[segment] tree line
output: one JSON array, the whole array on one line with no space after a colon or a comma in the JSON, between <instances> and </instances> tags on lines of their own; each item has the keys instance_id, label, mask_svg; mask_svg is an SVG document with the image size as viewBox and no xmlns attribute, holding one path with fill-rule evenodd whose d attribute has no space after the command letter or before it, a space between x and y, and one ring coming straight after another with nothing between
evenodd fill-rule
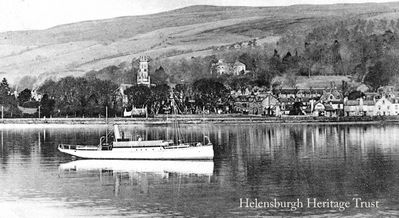
<instances>
[{"instance_id":1,"label":"tree line","mask_svg":"<svg viewBox=\"0 0 399 218\"><path fill-rule=\"evenodd\" d=\"M147 108L149 114L190 113L201 113L205 111L216 112L220 108L227 107L232 104L229 100L229 92L227 87L218 79L212 78L200 79L191 84L178 84L172 88L168 84L153 85L149 87L141 85L134 85L126 89L123 94L120 91L119 85L109 80L101 80L96 78L84 77L66 77L57 81L51 80L46 80L36 91L41 97L39 100L35 99L30 89L25 89L20 92L17 98L12 92L5 78L0 85L0 103L6 110L6 117L38 117L40 107L40 117L102 117L106 116L106 109L110 117L123 115L124 110L130 111L133 108ZM23 114L22 108L38 108L37 112L32 115ZM123 102L124 94L127 98L127 102Z\"/></svg>"}]
</instances>

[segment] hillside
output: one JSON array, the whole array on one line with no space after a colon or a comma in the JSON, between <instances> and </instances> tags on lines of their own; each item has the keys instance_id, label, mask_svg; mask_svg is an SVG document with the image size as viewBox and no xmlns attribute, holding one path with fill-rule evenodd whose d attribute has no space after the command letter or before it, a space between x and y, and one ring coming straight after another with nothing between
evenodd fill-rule
<instances>
[{"instance_id":1,"label":"hillside","mask_svg":"<svg viewBox=\"0 0 399 218\"><path fill-rule=\"evenodd\" d=\"M140 55L145 54L155 57L187 57L213 53L212 47L231 44L237 42L258 38L260 44L270 43L271 46L276 46L276 42L287 35L293 35L300 39L317 26L344 19L388 20L386 26L397 28L399 3L393 3L373 4L308 5L298 5L286 7L234 7L194 6L156 14L141 16L122 17L111 19L82 22L58 26L43 30L7 32L0 33L0 72L12 82L16 82L25 75L39 76L39 81L46 77L53 76L80 75L91 70L97 70L110 65L117 65ZM294 43L288 42L277 46L284 48L295 47ZM375 28L376 32L384 28ZM302 40L296 40L299 45Z\"/></svg>"}]
</instances>

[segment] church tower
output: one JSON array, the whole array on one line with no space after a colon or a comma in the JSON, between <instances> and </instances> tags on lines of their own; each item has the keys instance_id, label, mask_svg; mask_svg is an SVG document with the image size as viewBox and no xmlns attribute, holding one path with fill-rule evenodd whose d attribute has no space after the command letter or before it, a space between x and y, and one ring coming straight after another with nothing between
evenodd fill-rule
<instances>
[{"instance_id":1,"label":"church tower","mask_svg":"<svg viewBox=\"0 0 399 218\"><path fill-rule=\"evenodd\" d=\"M146 56L140 56L139 61L140 59L139 65L139 69L137 75L137 84L140 85L145 85L149 87L150 85L149 67L148 61L149 63L149 58Z\"/></svg>"}]
</instances>

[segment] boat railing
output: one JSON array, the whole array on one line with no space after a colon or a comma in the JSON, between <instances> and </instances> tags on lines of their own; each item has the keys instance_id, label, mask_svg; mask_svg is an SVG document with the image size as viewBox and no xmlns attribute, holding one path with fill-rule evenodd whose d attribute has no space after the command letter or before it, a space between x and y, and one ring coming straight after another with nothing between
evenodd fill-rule
<instances>
[{"instance_id":1,"label":"boat railing","mask_svg":"<svg viewBox=\"0 0 399 218\"><path fill-rule=\"evenodd\" d=\"M97 150L98 148L97 146L83 145L75 145L63 144L59 144L59 146L57 146L61 149L68 150Z\"/></svg>"},{"instance_id":2,"label":"boat railing","mask_svg":"<svg viewBox=\"0 0 399 218\"><path fill-rule=\"evenodd\" d=\"M77 145L62 144L58 144L60 145L58 146L60 149L64 149L73 150L77 148Z\"/></svg>"},{"instance_id":3,"label":"boat railing","mask_svg":"<svg viewBox=\"0 0 399 218\"><path fill-rule=\"evenodd\" d=\"M187 145L191 147L195 147L206 146L212 145L212 144L208 136L204 136L204 141L202 142L195 141L187 142L183 142L179 140L177 144L168 146L171 147L177 147L181 146L184 147L184 145Z\"/></svg>"}]
</instances>

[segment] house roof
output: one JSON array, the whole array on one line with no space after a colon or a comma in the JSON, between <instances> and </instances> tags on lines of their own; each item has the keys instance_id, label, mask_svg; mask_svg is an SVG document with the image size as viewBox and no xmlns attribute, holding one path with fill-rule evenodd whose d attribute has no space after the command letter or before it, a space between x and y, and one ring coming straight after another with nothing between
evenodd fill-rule
<instances>
[{"instance_id":1,"label":"house roof","mask_svg":"<svg viewBox=\"0 0 399 218\"><path fill-rule=\"evenodd\" d=\"M345 105L348 106L356 106L360 105L360 102L357 100L348 100Z\"/></svg>"},{"instance_id":2,"label":"house roof","mask_svg":"<svg viewBox=\"0 0 399 218\"><path fill-rule=\"evenodd\" d=\"M328 104L324 104L326 112L327 111L335 111L335 110L332 106Z\"/></svg>"},{"instance_id":3,"label":"house roof","mask_svg":"<svg viewBox=\"0 0 399 218\"><path fill-rule=\"evenodd\" d=\"M331 100L333 101L329 101L334 104L340 104L344 102L340 100Z\"/></svg>"},{"instance_id":4,"label":"house roof","mask_svg":"<svg viewBox=\"0 0 399 218\"><path fill-rule=\"evenodd\" d=\"M368 97L373 97L381 95L379 93L371 92L364 92L365 96Z\"/></svg>"},{"instance_id":5,"label":"house roof","mask_svg":"<svg viewBox=\"0 0 399 218\"><path fill-rule=\"evenodd\" d=\"M313 98L307 97L303 97L298 99L302 102L308 102Z\"/></svg>"},{"instance_id":6,"label":"house roof","mask_svg":"<svg viewBox=\"0 0 399 218\"><path fill-rule=\"evenodd\" d=\"M27 108L19 106L18 105L18 109L21 110L22 113L25 114L34 114L36 113L38 109L36 108Z\"/></svg>"},{"instance_id":7,"label":"house roof","mask_svg":"<svg viewBox=\"0 0 399 218\"><path fill-rule=\"evenodd\" d=\"M376 103L372 100L364 100L363 103L363 105L372 106L376 105L374 104Z\"/></svg>"},{"instance_id":8,"label":"house roof","mask_svg":"<svg viewBox=\"0 0 399 218\"><path fill-rule=\"evenodd\" d=\"M126 89L135 85L131 84L120 84L120 88Z\"/></svg>"},{"instance_id":9,"label":"house roof","mask_svg":"<svg viewBox=\"0 0 399 218\"><path fill-rule=\"evenodd\" d=\"M295 99L293 98L279 98L278 100L282 103L295 102Z\"/></svg>"},{"instance_id":10,"label":"house roof","mask_svg":"<svg viewBox=\"0 0 399 218\"><path fill-rule=\"evenodd\" d=\"M279 94L295 94L299 91L296 89L281 89L277 91Z\"/></svg>"},{"instance_id":11,"label":"house roof","mask_svg":"<svg viewBox=\"0 0 399 218\"><path fill-rule=\"evenodd\" d=\"M236 60L233 65L234 66L244 66L246 65L241 62L237 60Z\"/></svg>"}]
</instances>

